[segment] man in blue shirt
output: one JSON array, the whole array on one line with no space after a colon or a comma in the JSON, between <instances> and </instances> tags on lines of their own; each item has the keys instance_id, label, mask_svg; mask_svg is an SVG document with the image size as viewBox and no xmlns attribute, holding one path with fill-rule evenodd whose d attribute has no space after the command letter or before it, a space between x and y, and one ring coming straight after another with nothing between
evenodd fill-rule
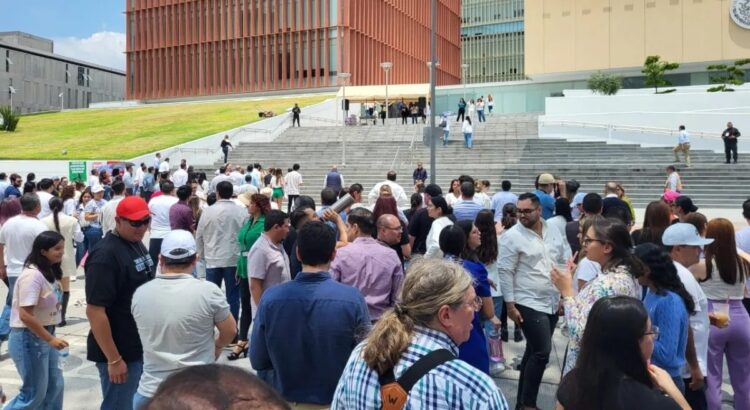
<instances>
[{"instance_id":1,"label":"man in blue shirt","mask_svg":"<svg viewBox=\"0 0 750 410\"><path fill-rule=\"evenodd\" d=\"M501 184L502 191L497 192L492 198L491 203L491 209L493 209L495 213L495 220L499 222L502 218L502 210L505 204L509 203L516 204L518 200L518 196L511 192L511 182L508 180L503 180Z\"/></svg>"},{"instance_id":2,"label":"man in blue shirt","mask_svg":"<svg viewBox=\"0 0 750 410\"><path fill-rule=\"evenodd\" d=\"M553 196L555 180L551 174L547 173L544 173L539 176L537 183L537 188L534 193L539 199L542 210L542 218L546 220L551 218L554 216L555 204L555 200Z\"/></svg>"},{"instance_id":3,"label":"man in blue shirt","mask_svg":"<svg viewBox=\"0 0 750 410\"><path fill-rule=\"evenodd\" d=\"M475 188L473 182L469 181L462 182L460 187L461 193L461 199L453 205L453 214L457 221L462 220L469 220L474 221L479 212L484 209L482 205L474 200Z\"/></svg>"},{"instance_id":4,"label":"man in blue shirt","mask_svg":"<svg viewBox=\"0 0 750 410\"><path fill-rule=\"evenodd\" d=\"M367 336L371 323L365 300L357 289L333 281L328 271L335 254L335 236L333 231L320 221L308 221L299 231L297 239L297 256L302 263L302 270L292 281L269 288L263 295L254 321L250 349L250 360L259 377L268 383L288 401L293 403L326 406L330 404L339 379L354 347Z\"/></svg>"},{"instance_id":5,"label":"man in blue shirt","mask_svg":"<svg viewBox=\"0 0 750 410\"><path fill-rule=\"evenodd\" d=\"M6 188L4 192L4 198L21 198L21 193L20 188L23 183L22 177L19 174L14 173L10 175L10 184Z\"/></svg>"}]
</instances>

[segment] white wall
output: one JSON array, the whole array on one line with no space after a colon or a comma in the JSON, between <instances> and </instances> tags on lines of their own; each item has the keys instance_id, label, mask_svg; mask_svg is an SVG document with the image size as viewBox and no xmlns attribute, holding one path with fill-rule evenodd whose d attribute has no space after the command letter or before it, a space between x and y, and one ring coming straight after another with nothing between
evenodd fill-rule
<instances>
[{"instance_id":1,"label":"white wall","mask_svg":"<svg viewBox=\"0 0 750 410\"><path fill-rule=\"evenodd\" d=\"M743 85L734 92L720 93L706 93L707 86L678 87L676 92L668 94L654 94L652 89L622 90L615 96L596 95L588 90L565 90L565 97L547 97L545 103L545 115L539 117L541 137L605 136L609 133L601 128L598 132L571 125L561 126L560 122L586 123L591 125L652 128L676 132L678 125L685 125L691 136L692 148L713 150L723 153L723 144L720 135L728 121L732 121L736 127L750 138L750 85ZM675 145L676 136L657 132L649 133L647 129L636 132L615 132L614 137L619 140L660 145ZM750 147L744 138L739 138L740 151L749 151Z\"/></svg>"}]
</instances>

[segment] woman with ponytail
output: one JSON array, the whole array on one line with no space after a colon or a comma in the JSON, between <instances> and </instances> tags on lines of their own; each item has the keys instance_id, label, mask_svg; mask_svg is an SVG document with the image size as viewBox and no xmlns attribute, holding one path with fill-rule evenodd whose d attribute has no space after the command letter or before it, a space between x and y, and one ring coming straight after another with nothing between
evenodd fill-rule
<instances>
[{"instance_id":1,"label":"woman with ponytail","mask_svg":"<svg viewBox=\"0 0 750 410\"><path fill-rule=\"evenodd\" d=\"M386 377L392 371L394 379L398 379L419 360L435 351L446 349L449 353L449 358L418 378L412 388L406 390L406 399L400 408L443 408L508 409L507 404L502 394L490 377L458 358L458 346L469 339L474 315L482 306L475 293L471 276L459 265L453 262L432 258L412 262L401 290L400 302L385 313L375 325L368 338L354 350L339 381L331 408L353 410L377 408L395 408L392 403L382 403L380 377Z\"/></svg>"},{"instance_id":2,"label":"woman with ponytail","mask_svg":"<svg viewBox=\"0 0 750 410\"><path fill-rule=\"evenodd\" d=\"M65 205L63 199L54 196L50 201L49 205L52 213L41 220L46 224L50 230L57 232L63 236L64 240L64 255L61 264L62 274L61 285L63 293L61 302L62 306L61 315L61 321L58 326L61 327L66 325L66 311L70 296L70 277L76 275L76 249L73 242L82 242L84 238L82 231L77 218L66 214L64 211Z\"/></svg>"}]
</instances>

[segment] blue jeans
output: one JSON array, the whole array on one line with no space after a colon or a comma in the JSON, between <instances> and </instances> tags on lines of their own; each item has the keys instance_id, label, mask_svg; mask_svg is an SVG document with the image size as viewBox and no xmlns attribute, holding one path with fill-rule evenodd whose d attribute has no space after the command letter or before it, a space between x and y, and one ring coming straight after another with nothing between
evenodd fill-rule
<instances>
[{"instance_id":1,"label":"blue jeans","mask_svg":"<svg viewBox=\"0 0 750 410\"><path fill-rule=\"evenodd\" d=\"M477 110L477 114L479 122L484 122L486 121L484 113L484 110Z\"/></svg>"},{"instance_id":2,"label":"blue jeans","mask_svg":"<svg viewBox=\"0 0 750 410\"><path fill-rule=\"evenodd\" d=\"M86 251L90 252L94 247L102 238L103 232L101 227L89 226L83 229Z\"/></svg>"},{"instance_id":3,"label":"blue jeans","mask_svg":"<svg viewBox=\"0 0 750 410\"><path fill-rule=\"evenodd\" d=\"M76 260L76 267L80 266L80 263L87 250L86 246L86 242L84 238L84 241L80 242L76 242L76 252L75 256Z\"/></svg>"},{"instance_id":4,"label":"blue jeans","mask_svg":"<svg viewBox=\"0 0 750 410\"><path fill-rule=\"evenodd\" d=\"M465 145L468 148L472 148L472 133L464 133Z\"/></svg>"},{"instance_id":5,"label":"blue jeans","mask_svg":"<svg viewBox=\"0 0 750 410\"><path fill-rule=\"evenodd\" d=\"M12 301L13 294L15 283L18 277L16 276L8 276L9 285L9 289L7 297L6 302L3 307L2 313L0 316L0 341L8 340L9 335L11 330L10 327L10 317Z\"/></svg>"},{"instance_id":6,"label":"blue jeans","mask_svg":"<svg viewBox=\"0 0 750 410\"><path fill-rule=\"evenodd\" d=\"M138 387L143 368L143 361L133 361L127 363L128 375L125 384L114 384L110 382L107 363L95 363L99 374L103 399L100 410L132 410L134 397Z\"/></svg>"},{"instance_id":7,"label":"blue jeans","mask_svg":"<svg viewBox=\"0 0 750 410\"><path fill-rule=\"evenodd\" d=\"M449 136L449 132L448 130L444 130L443 133L443 146L447 145Z\"/></svg>"},{"instance_id":8,"label":"blue jeans","mask_svg":"<svg viewBox=\"0 0 750 410\"><path fill-rule=\"evenodd\" d=\"M4 409L63 409L63 398L64 382L62 372L59 366L59 353L28 329L24 328L13 328L10 334L9 353L15 364L22 381L22 385L18 394ZM46 329L54 334L54 327L50 326Z\"/></svg>"},{"instance_id":9,"label":"blue jeans","mask_svg":"<svg viewBox=\"0 0 750 410\"><path fill-rule=\"evenodd\" d=\"M503 296L497 297L492 297L495 315L499 320L502 315L502 308L504 303L503 300ZM485 319L484 324L485 333L489 334L494 331L494 327L491 321Z\"/></svg>"},{"instance_id":10,"label":"blue jeans","mask_svg":"<svg viewBox=\"0 0 750 410\"><path fill-rule=\"evenodd\" d=\"M236 269L235 265L230 267L206 268L206 280L216 284L219 288L224 280L227 301L230 306L230 311L235 319L236 321L238 319L240 302L239 297L239 292L238 281L235 276L236 274Z\"/></svg>"},{"instance_id":11,"label":"blue jeans","mask_svg":"<svg viewBox=\"0 0 750 410\"><path fill-rule=\"evenodd\" d=\"M145 406L151 398L142 395L136 391L136 392L133 398L133 410L139 410Z\"/></svg>"}]
</instances>

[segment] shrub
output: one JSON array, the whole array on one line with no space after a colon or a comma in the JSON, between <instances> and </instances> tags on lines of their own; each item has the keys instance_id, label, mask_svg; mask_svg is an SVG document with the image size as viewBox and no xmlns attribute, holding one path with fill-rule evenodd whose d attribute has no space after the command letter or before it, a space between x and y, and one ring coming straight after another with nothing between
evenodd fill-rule
<instances>
[{"instance_id":1,"label":"shrub","mask_svg":"<svg viewBox=\"0 0 750 410\"><path fill-rule=\"evenodd\" d=\"M655 93L669 93L675 91L674 89L659 91L659 87L671 86L673 84L664 78L664 72L676 69L679 67L679 63L671 63L664 61L660 61L660 56L653 55L655 56L648 56L644 63L644 67L641 72L646 75L645 85L652 86L655 88Z\"/></svg>"},{"instance_id":2,"label":"shrub","mask_svg":"<svg viewBox=\"0 0 750 410\"><path fill-rule=\"evenodd\" d=\"M750 63L750 59L736 60L733 65L721 64L708 65L707 70L719 73L723 73L724 74L710 77L711 84L720 84L706 90L709 92L730 92L735 90L729 86L733 85L738 86L744 84L745 71L742 67L743 66Z\"/></svg>"},{"instance_id":3,"label":"shrub","mask_svg":"<svg viewBox=\"0 0 750 410\"><path fill-rule=\"evenodd\" d=\"M598 72L593 74L592 74L588 81L588 86L594 93L606 95L615 95L622 87L623 78L620 76L603 72Z\"/></svg>"},{"instance_id":4,"label":"shrub","mask_svg":"<svg viewBox=\"0 0 750 410\"><path fill-rule=\"evenodd\" d=\"M0 125L0 130L3 130L11 132L15 131L20 118L9 106L0 107L0 117L2 117L2 125Z\"/></svg>"}]
</instances>

